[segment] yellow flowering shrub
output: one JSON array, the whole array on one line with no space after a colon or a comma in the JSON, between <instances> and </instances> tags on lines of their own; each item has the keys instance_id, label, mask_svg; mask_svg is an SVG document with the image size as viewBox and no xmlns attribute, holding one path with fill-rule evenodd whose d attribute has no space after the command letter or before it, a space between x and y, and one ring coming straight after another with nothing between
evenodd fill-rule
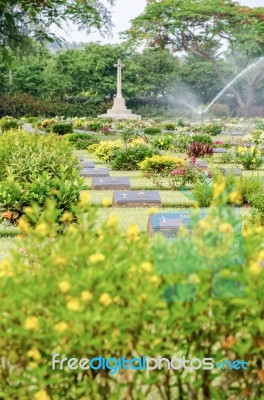
<instances>
[{"instance_id":1,"label":"yellow flowering shrub","mask_svg":"<svg viewBox=\"0 0 264 400\"><path fill-rule=\"evenodd\" d=\"M145 172L151 173L155 173L164 172L167 170L171 172L174 169L180 166L184 166L186 163L184 159L176 156L166 155L154 155L154 156L146 158L145 160L140 163L140 169Z\"/></svg>"},{"instance_id":2,"label":"yellow flowering shrub","mask_svg":"<svg viewBox=\"0 0 264 400\"><path fill-rule=\"evenodd\" d=\"M97 159L105 162L109 162L111 154L116 150L122 148L122 141L119 139L115 141L102 141L98 144L92 150L93 153ZM88 150L91 151L91 146L89 146Z\"/></svg>"},{"instance_id":3,"label":"yellow flowering shrub","mask_svg":"<svg viewBox=\"0 0 264 400\"><path fill-rule=\"evenodd\" d=\"M195 398L202 398L205 389L209 400L214 400L216 392L219 399L243 398L245 386L252 398L261 398L261 367L259 363L263 349L263 324L262 320L264 272L263 264L264 246L264 229L259 226L250 226L243 232L245 243L245 259L222 273L238 276L244 288L244 295L239 298L221 298L211 295L212 270L190 271L190 277L170 271L163 273L157 269L153 238L141 233L136 225L129 226L126 232L120 232L116 216L111 215L99 228L96 222L96 209L85 204L78 212L78 224L71 225L60 235L57 230L57 210L51 202L40 219L45 220L49 217L48 234L43 238L35 228L29 227L27 235L17 243L26 250L22 253L15 250L10 261L1 265L0 270L12 269L12 274L0 274L0 318L1 337L0 346L1 360L0 371L4 378L0 382L2 399L56 400L145 398L154 399L161 383L172 398L180 398L179 385L185 399L191 391ZM212 356L217 360L228 359L245 359L250 367L242 373L232 370L208 370L206 376L197 371L190 372L185 370L167 372L166 368L154 371L149 376L142 370L130 375L124 369L111 376L108 371L72 370L66 367L63 371L51 368L51 356L57 353L66 358L120 357L124 356L128 359L145 355L152 357L162 356L171 358L188 354L188 358ZM196 285L196 301L180 303L167 301L163 294L166 286L174 284L183 278L191 285ZM186 236L175 242L180 265L187 260L193 247ZM167 256L167 242L157 238L162 244L157 257ZM220 235L230 235L230 230L227 222L221 224ZM68 261L57 266L53 261L62 257ZM224 385L228 378L230 385Z\"/></svg>"}]
</instances>

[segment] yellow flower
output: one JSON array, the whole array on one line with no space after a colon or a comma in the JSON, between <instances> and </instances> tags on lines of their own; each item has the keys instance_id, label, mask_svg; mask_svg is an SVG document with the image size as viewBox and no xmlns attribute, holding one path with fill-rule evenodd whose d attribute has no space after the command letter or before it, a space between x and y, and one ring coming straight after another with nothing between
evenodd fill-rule
<instances>
[{"instance_id":1,"label":"yellow flower","mask_svg":"<svg viewBox=\"0 0 264 400\"><path fill-rule=\"evenodd\" d=\"M26 318L25 323L24 321L24 325L25 329L32 330L37 330L39 327L39 321L37 317L33 316Z\"/></svg>"},{"instance_id":2,"label":"yellow flower","mask_svg":"<svg viewBox=\"0 0 264 400\"><path fill-rule=\"evenodd\" d=\"M34 395L35 400L51 400L50 396L48 394L45 390L38 390L40 391L36 392L35 397Z\"/></svg>"},{"instance_id":3,"label":"yellow flower","mask_svg":"<svg viewBox=\"0 0 264 400\"><path fill-rule=\"evenodd\" d=\"M89 205L90 201L90 196L88 192L82 192L80 196L79 206L81 207L85 207L85 206Z\"/></svg>"},{"instance_id":4,"label":"yellow flower","mask_svg":"<svg viewBox=\"0 0 264 400\"><path fill-rule=\"evenodd\" d=\"M255 227L255 232L258 234L262 233L263 229L264 229L263 226L259 225Z\"/></svg>"},{"instance_id":5,"label":"yellow flower","mask_svg":"<svg viewBox=\"0 0 264 400\"><path fill-rule=\"evenodd\" d=\"M198 275L194 273L195 274L191 274L189 277L189 282L197 284L199 284L201 281Z\"/></svg>"},{"instance_id":6,"label":"yellow flower","mask_svg":"<svg viewBox=\"0 0 264 400\"><path fill-rule=\"evenodd\" d=\"M152 207L148 209L148 214L151 215L156 214L158 210L156 207Z\"/></svg>"},{"instance_id":7,"label":"yellow flower","mask_svg":"<svg viewBox=\"0 0 264 400\"><path fill-rule=\"evenodd\" d=\"M229 233L233 232L233 230L232 226L228 223L224 223L220 225L219 230L224 233Z\"/></svg>"},{"instance_id":8,"label":"yellow flower","mask_svg":"<svg viewBox=\"0 0 264 400\"><path fill-rule=\"evenodd\" d=\"M140 266L143 270L147 272L151 272L153 267L152 268L152 264L149 262L143 262Z\"/></svg>"},{"instance_id":9,"label":"yellow flower","mask_svg":"<svg viewBox=\"0 0 264 400\"><path fill-rule=\"evenodd\" d=\"M154 284L158 284L162 281L161 280L157 275L154 275L150 278L150 282Z\"/></svg>"},{"instance_id":10,"label":"yellow flower","mask_svg":"<svg viewBox=\"0 0 264 400\"><path fill-rule=\"evenodd\" d=\"M146 293L144 293L140 294L137 298L138 300L143 302L144 301L146 300L148 296L147 295Z\"/></svg>"},{"instance_id":11,"label":"yellow flower","mask_svg":"<svg viewBox=\"0 0 264 400\"><path fill-rule=\"evenodd\" d=\"M59 288L62 293L66 293L69 292L70 288L71 287L69 282L67 281L63 281L59 283Z\"/></svg>"},{"instance_id":12,"label":"yellow flower","mask_svg":"<svg viewBox=\"0 0 264 400\"><path fill-rule=\"evenodd\" d=\"M102 204L104 208L107 208L111 206L112 204L112 200L106 197L105 196L102 200Z\"/></svg>"},{"instance_id":13,"label":"yellow flower","mask_svg":"<svg viewBox=\"0 0 264 400\"><path fill-rule=\"evenodd\" d=\"M162 339L160 338L155 338L153 342L154 345L157 345L161 343L162 341Z\"/></svg>"},{"instance_id":14,"label":"yellow flower","mask_svg":"<svg viewBox=\"0 0 264 400\"><path fill-rule=\"evenodd\" d=\"M67 304L67 308L72 311L80 311L82 307L81 308L81 304L79 300L79 299L76 298L72 298Z\"/></svg>"},{"instance_id":15,"label":"yellow flower","mask_svg":"<svg viewBox=\"0 0 264 400\"><path fill-rule=\"evenodd\" d=\"M213 199L217 199L223 192L225 188L225 183L223 182L221 183L213 183L212 187L213 189Z\"/></svg>"},{"instance_id":16,"label":"yellow flower","mask_svg":"<svg viewBox=\"0 0 264 400\"><path fill-rule=\"evenodd\" d=\"M242 197L238 190L236 190L232 192L229 197L230 201L234 204L240 205L242 202Z\"/></svg>"},{"instance_id":17,"label":"yellow flower","mask_svg":"<svg viewBox=\"0 0 264 400\"><path fill-rule=\"evenodd\" d=\"M54 327L55 331L59 333L61 333L65 332L68 328L68 324L66 322L62 321L58 322Z\"/></svg>"},{"instance_id":18,"label":"yellow flower","mask_svg":"<svg viewBox=\"0 0 264 400\"><path fill-rule=\"evenodd\" d=\"M198 223L198 227L204 229L210 228L211 227L211 223L208 219L205 218L201 219Z\"/></svg>"},{"instance_id":19,"label":"yellow flower","mask_svg":"<svg viewBox=\"0 0 264 400\"><path fill-rule=\"evenodd\" d=\"M73 224L69 226L67 230L67 231L71 233L75 233L76 232L76 228L74 224Z\"/></svg>"},{"instance_id":20,"label":"yellow flower","mask_svg":"<svg viewBox=\"0 0 264 400\"><path fill-rule=\"evenodd\" d=\"M109 306L112 302L112 299L110 295L109 294L105 292L106 293L104 293L101 295L99 300L102 306L103 305L105 307Z\"/></svg>"},{"instance_id":21,"label":"yellow flower","mask_svg":"<svg viewBox=\"0 0 264 400\"><path fill-rule=\"evenodd\" d=\"M89 261L93 264L97 264L105 260L105 256L103 254L97 253L96 254L92 254L89 258Z\"/></svg>"},{"instance_id":22,"label":"yellow flower","mask_svg":"<svg viewBox=\"0 0 264 400\"><path fill-rule=\"evenodd\" d=\"M61 221L64 222L72 222L74 218L71 212L64 212L64 214L62 216Z\"/></svg>"},{"instance_id":23,"label":"yellow flower","mask_svg":"<svg viewBox=\"0 0 264 400\"><path fill-rule=\"evenodd\" d=\"M30 358L32 358L37 361L39 361L41 359L41 355L38 349L37 348L33 348L27 352L27 356Z\"/></svg>"},{"instance_id":24,"label":"yellow flower","mask_svg":"<svg viewBox=\"0 0 264 400\"><path fill-rule=\"evenodd\" d=\"M93 297L92 293L89 291L82 291L81 294L81 300L85 301L86 302L90 301Z\"/></svg>"},{"instance_id":25,"label":"yellow flower","mask_svg":"<svg viewBox=\"0 0 264 400\"><path fill-rule=\"evenodd\" d=\"M189 232L186 226L182 225L179 228L177 235L180 238L184 238L189 236Z\"/></svg>"},{"instance_id":26,"label":"yellow flower","mask_svg":"<svg viewBox=\"0 0 264 400\"><path fill-rule=\"evenodd\" d=\"M250 266L250 271L256 276L260 275L262 269L261 268L258 262L252 262Z\"/></svg>"},{"instance_id":27,"label":"yellow flower","mask_svg":"<svg viewBox=\"0 0 264 400\"><path fill-rule=\"evenodd\" d=\"M56 256L58 257L54 257L53 260L54 264L58 266L66 266L67 264L67 259L63 256Z\"/></svg>"},{"instance_id":28,"label":"yellow flower","mask_svg":"<svg viewBox=\"0 0 264 400\"><path fill-rule=\"evenodd\" d=\"M11 267L11 262L9 260L5 259L0 263L0 277L7 276L12 276L13 274Z\"/></svg>"},{"instance_id":29,"label":"yellow flower","mask_svg":"<svg viewBox=\"0 0 264 400\"><path fill-rule=\"evenodd\" d=\"M118 217L114 214L111 214L108 219L107 222L107 227L113 227L117 226L119 221Z\"/></svg>"},{"instance_id":30,"label":"yellow flower","mask_svg":"<svg viewBox=\"0 0 264 400\"><path fill-rule=\"evenodd\" d=\"M24 233L28 233L30 229L30 226L28 222L25 218L21 217L18 223L18 228Z\"/></svg>"},{"instance_id":31,"label":"yellow flower","mask_svg":"<svg viewBox=\"0 0 264 400\"><path fill-rule=\"evenodd\" d=\"M133 242L134 241L138 238L140 230L139 232L139 230L138 226L134 224L133 224L129 226L127 230L127 238L131 241Z\"/></svg>"},{"instance_id":32,"label":"yellow flower","mask_svg":"<svg viewBox=\"0 0 264 400\"><path fill-rule=\"evenodd\" d=\"M121 332L117 329L115 330L113 330L111 334L112 337L120 337L121 336Z\"/></svg>"},{"instance_id":33,"label":"yellow flower","mask_svg":"<svg viewBox=\"0 0 264 400\"><path fill-rule=\"evenodd\" d=\"M96 234L97 234L100 241L103 241L104 239L104 231L100 228L96 230Z\"/></svg>"},{"instance_id":34,"label":"yellow flower","mask_svg":"<svg viewBox=\"0 0 264 400\"><path fill-rule=\"evenodd\" d=\"M245 237L250 236L252 234L252 230L251 227L247 226L244 226L242 231L242 235Z\"/></svg>"},{"instance_id":35,"label":"yellow flower","mask_svg":"<svg viewBox=\"0 0 264 400\"><path fill-rule=\"evenodd\" d=\"M33 213L33 208L28 206L29 207L25 207L24 210L24 212L29 215L32 215Z\"/></svg>"},{"instance_id":36,"label":"yellow flower","mask_svg":"<svg viewBox=\"0 0 264 400\"><path fill-rule=\"evenodd\" d=\"M42 237L45 237L47 235L48 231L48 225L45 223L41 223L37 225L36 228L36 232L40 234L39 235Z\"/></svg>"}]
</instances>

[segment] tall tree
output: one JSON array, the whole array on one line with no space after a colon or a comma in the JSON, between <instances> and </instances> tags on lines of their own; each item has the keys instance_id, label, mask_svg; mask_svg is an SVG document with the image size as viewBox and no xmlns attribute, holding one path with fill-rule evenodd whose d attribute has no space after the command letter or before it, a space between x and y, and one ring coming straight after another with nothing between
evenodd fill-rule
<instances>
[{"instance_id":1,"label":"tall tree","mask_svg":"<svg viewBox=\"0 0 264 400\"><path fill-rule=\"evenodd\" d=\"M255 8L243 7L239 3L229 0L149 0L145 10L142 15L133 20L133 27L125 34L130 38L141 41L145 40L150 46L161 47L171 46L174 51L190 53L206 59L210 62L223 85L228 84L228 79L221 67L222 59L226 51L234 64L234 75L245 68L264 54L264 8ZM249 117L254 103L255 92L264 77L264 68L260 66L246 76L246 86L241 92L235 85L229 89L235 97L243 117Z\"/></svg>"},{"instance_id":2,"label":"tall tree","mask_svg":"<svg viewBox=\"0 0 264 400\"><path fill-rule=\"evenodd\" d=\"M50 29L51 25L60 27L64 21L70 21L89 32L92 27L99 29L109 30L111 28L110 15L109 11L101 0L80 0L76 1L68 0L0 0L0 48L21 48L30 45L32 39L39 40L54 40L55 36L52 34ZM115 0L106 0L108 4L113 4Z\"/></svg>"}]
</instances>

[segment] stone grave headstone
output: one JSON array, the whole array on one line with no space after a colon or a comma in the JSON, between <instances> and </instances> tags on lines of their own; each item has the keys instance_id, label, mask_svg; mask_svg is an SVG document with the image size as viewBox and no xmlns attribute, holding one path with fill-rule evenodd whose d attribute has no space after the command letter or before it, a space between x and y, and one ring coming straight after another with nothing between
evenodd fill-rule
<instances>
[{"instance_id":1,"label":"stone grave headstone","mask_svg":"<svg viewBox=\"0 0 264 400\"><path fill-rule=\"evenodd\" d=\"M108 168L85 168L81 170L80 175L83 177L108 177L110 176Z\"/></svg>"},{"instance_id":2,"label":"stone grave headstone","mask_svg":"<svg viewBox=\"0 0 264 400\"><path fill-rule=\"evenodd\" d=\"M122 207L162 207L162 204L159 192L150 190L151 191L114 191L113 196L113 206Z\"/></svg>"},{"instance_id":3,"label":"stone grave headstone","mask_svg":"<svg viewBox=\"0 0 264 400\"><path fill-rule=\"evenodd\" d=\"M241 174L241 170L239 168L235 167L233 168L220 168L221 172L226 176L230 174L234 174L236 176L240 176Z\"/></svg>"},{"instance_id":4,"label":"stone grave headstone","mask_svg":"<svg viewBox=\"0 0 264 400\"><path fill-rule=\"evenodd\" d=\"M176 211L171 213L157 213L149 216L148 222L148 226L147 230L150 236L152 236L156 233L161 233L164 237L169 238L176 238L179 230L181 226L186 227L191 232L191 220L189 211ZM201 213L200 218L207 216L205 211Z\"/></svg>"},{"instance_id":5,"label":"stone grave headstone","mask_svg":"<svg viewBox=\"0 0 264 400\"><path fill-rule=\"evenodd\" d=\"M194 165L194 167L197 167L203 170L207 169L208 167L208 165L206 161L204 160L197 160Z\"/></svg>"},{"instance_id":6,"label":"stone grave headstone","mask_svg":"<svg viewBox=\"0 0 264 400\"><path fill-rule=\"evenodd\" d=\"M84 156L83 155L79 155L79 161L82 162L84 161Z\"/></svg>"},{"instance_id":7,"label":"stone grave headstone","mask_svg":"<svg viewBox=\"0 0 264 400\"><path fill-rule=\"evenodd\" d=\"M213 153L227 153L227 149L225 148L214 148L213 151Z\"/></svg>"},{"instance_id":8,"label":"stone grave headstone","mask_svg":"<svg viewBox=\"0 0 264 400\"><path fill-rule=\"evenodd\" d=\"M129 178L123 177L113 177L115 178L110 177L100 178L96 177L92 179L92 189L95 190L109 190L113 189L118 190L129 190L131 186Z\"/></svg>"},{"instance_id":9,"label":"stone grave headstone","mask_svg":"<svg viewBox=\"0 0 264 400\"><path fill-rule=\"evenodd\" d=\"M188 212L175 212L171 213L159 213L149 216L148 225L148 232L151 237L155 233L159 232L165 237L169 238L173 238L177 237L177 233L181 226L185 226L189 231L191 228L191 221Z\"/></svg>"},{"instance_id":10,"label":"stone grave headstone","mask_svg":"<svg viewBox=\"0 0 264 400\"><path fill-rule=\"evenodd\" d=\"M85 162L81 162L81 166L83 169L90 168L95 168L95 163L93 162L87 162L83 161Z\"/></svg>"},{"instance_id":11,"label":"stone grave headstone","mask_svg":"<svg viewBox=\"0 0 264 400\"><path fill-rule=\"evenodd\" d=\"M230 134L233 136L244 136L244 132L239 131L235 131Z\"/></svg>"}]
</instances>

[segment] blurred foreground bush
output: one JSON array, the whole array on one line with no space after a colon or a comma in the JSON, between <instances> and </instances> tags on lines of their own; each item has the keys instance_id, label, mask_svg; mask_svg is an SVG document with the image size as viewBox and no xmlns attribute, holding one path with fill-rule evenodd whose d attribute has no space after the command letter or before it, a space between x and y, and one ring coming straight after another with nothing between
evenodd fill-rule
<instances>
[{"instance_id":1,"label":"blurred foreground bush","mask_svg":"<svg viewBox=\"0 0 264 400\"><path fill-rule=\"evenodd\" d=\"M35 221L36 228L32 230L24 216L19 225L23 237L11 261L5 260L0 265L1 316L0 325L2 338L0 344L1 360L0 371L1 375L0 394L2 399L36 400L119 399L212 399L262 399L261 385L264 377L261 354L263 350L263 273L264 250L263 243L264 231L260 226L243 228L241 232L245 241L245 258L239 257L231 267L220 270L202 268L200 273L191 274L192 264L182 273L165 271L158 273L154 266L155 262L152 239L141 233L135 225L130 226L125 234L119 231L117 218L112 214L100 227L96 223L96 209L87 207L88 195L83 195L80 202L78 225L73 223L70 213L62 214L61 221L66 227L63 235L57 235L57 211L53 203L48 204L46 211L39 218L37 207L29 211L28 218ZM123 369L114 375L110 375L108 370L51 370L51 358L56 352L68 358L119 357L125 355L128 359L145 355L151 356L200 358L213 357L216 361L242 359L248 362L248 370L167 370L166 365L160 370L151 371L149 376L143 371L127 371ZM165 287L180 282L196 286L195 301L174 302L166 301L163 296ZM239 280L244 289L243 297L212 295L213 275L218 274L223 279ZM183 234L175 243L181 258L178 263L186 262L194 246ZM226 223L218 226L217 230L223 235L229 235ZM160 238L163 249L158 256L166 256L167 243Z\"/></svg>"}]
</instances>

